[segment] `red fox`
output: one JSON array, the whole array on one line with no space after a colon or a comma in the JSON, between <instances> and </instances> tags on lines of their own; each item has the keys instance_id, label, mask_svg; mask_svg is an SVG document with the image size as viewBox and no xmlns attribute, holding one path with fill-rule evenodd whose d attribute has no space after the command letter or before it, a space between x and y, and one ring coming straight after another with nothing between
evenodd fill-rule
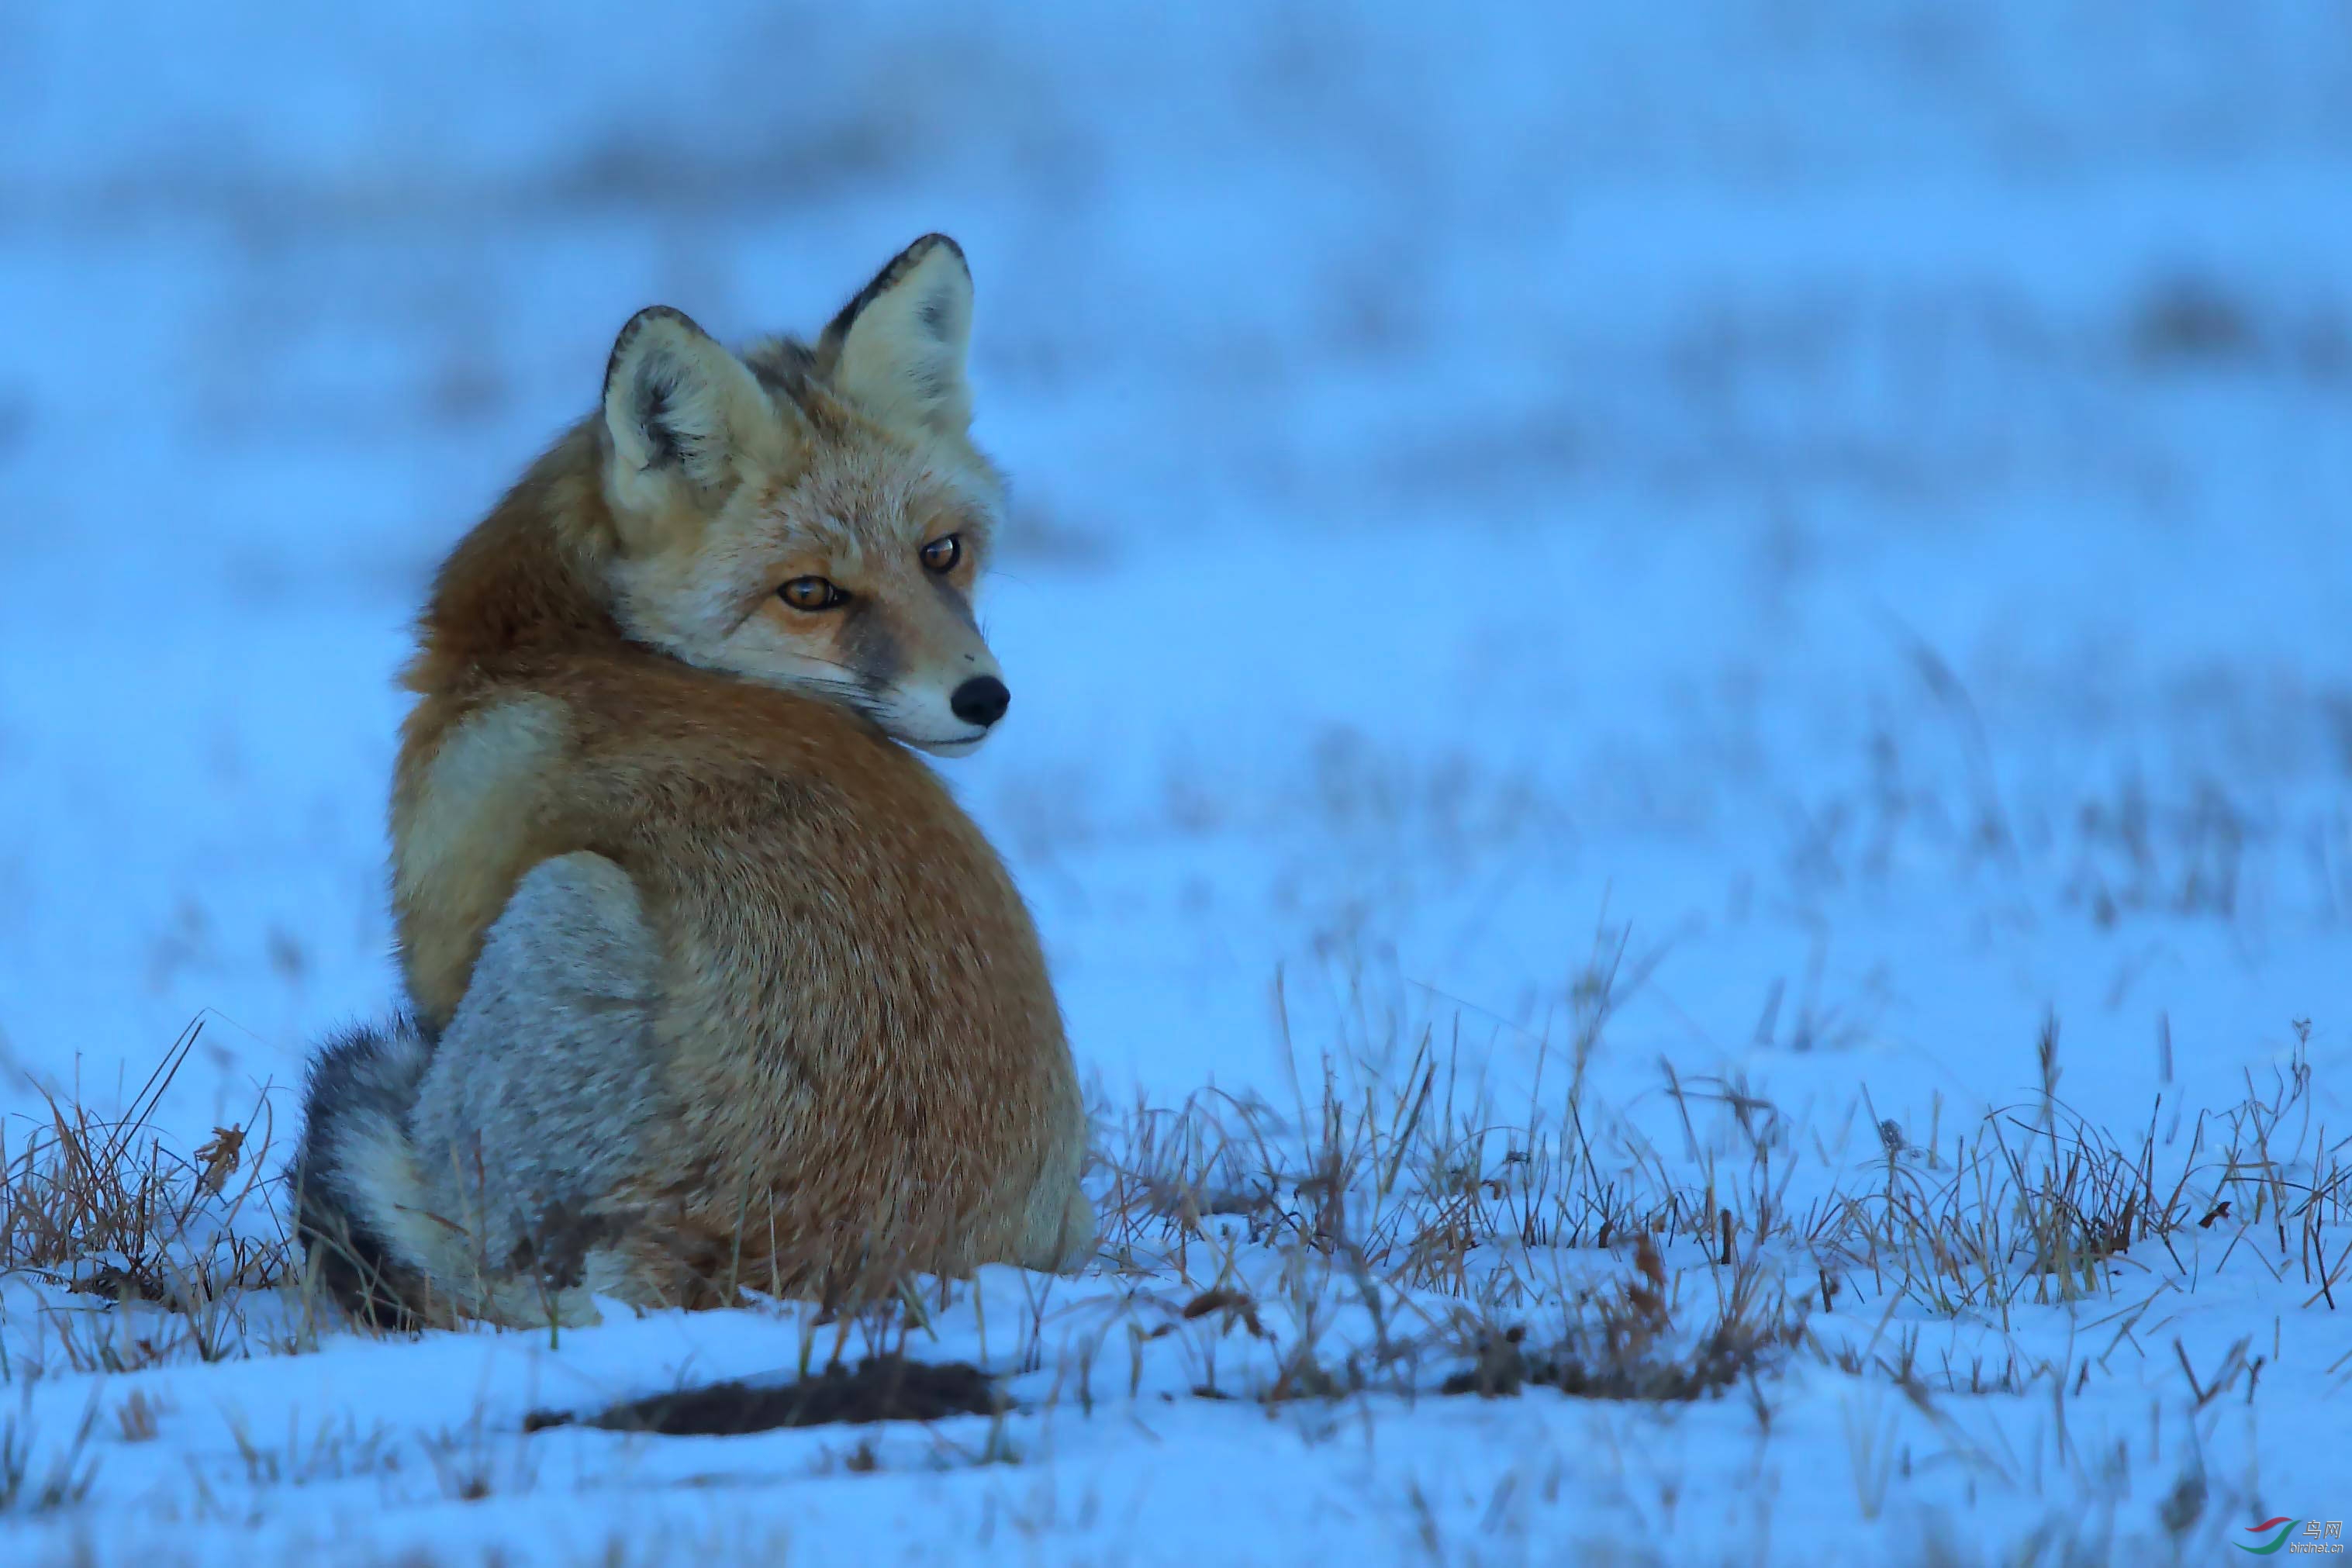
<instances>
[{"instance_id":1,"label":"red fox","mask_svg":"<svg viewBox=\"0 0 2352 1568\"><path fill-rule=\"evenodd\" d=\"M648 308L625 325L608 360L601 410L567 433L456 549L437 575L404 681L420 698L403 731L392 805L394 907L410 1013L331 1042L311 1064L297 1167L301 1231L322 1281L350 1310L383 1322L591 1321L597 1295L643 1306L719 1304L743 1288L824 1293L908 1269L958 1271L992 1260L1066 1270L1091 1255L1096 1220L1077 1184L1087 1129L1071 1056L1032 919L999 857L911 747L953 756L978 747L1011 701L971 607L1003 506L1001 478L968 438L971 279L960 247L932 234L894 258L810 343L777 338L733 354L676 310Z\"/></svg>"}]
</instances>

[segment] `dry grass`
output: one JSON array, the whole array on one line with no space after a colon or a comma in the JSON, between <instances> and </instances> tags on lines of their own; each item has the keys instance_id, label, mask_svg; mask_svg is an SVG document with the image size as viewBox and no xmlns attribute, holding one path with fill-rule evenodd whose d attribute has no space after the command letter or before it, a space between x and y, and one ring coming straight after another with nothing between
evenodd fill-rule
<instances>
[{"instance_id":1,"label":"dry grass","mask_svg":"<svg viewBox=\"0 0 2352 1568\"><path fill-rule=\"evenodd\" d=\"M1533 1088L1502 1107L1460 1065L1469 1052L1361 990L1343 987L1331 1037L1299 1047L1289 1105L1217 1092L1101 1117L1094 1184L1103 1214L1104 1268L1079 1282L1024 1276L1009 1323L1003 1287L903 1275L828 1303L765 1303L798 1327L800 1384L707 1384L573 1419L628 1434L733 1433L832 1420L901 1422L814 1458L819 1476L1029 1465L1036 1410L1194 1396L1281 1418L1311 1445L1360 1418L1411 1421L1428 1401L1559 1397L1661 1406L1727 1399L1770 1436L1790 1363L1835 1373L1860 1515L1876 1521L1901 1505L1916 1442L2011 1489L2032 1481L1945 1396L2037 1394L2061 1415L2107 1355L2049 1363L2018 1352L1937 1365L1914 1327L1888 1333L1896 1307L2005 1332L2013 1314L2097 1309L2128 1345L2150 1299L2247 1266L2303 1280L2320 1307L2352 1287L2352 1168L2311 1112L2311 1074L2299 1055L2237 1103L2195 1117L2164 1103L2126 1140L2068 1110L2059 1026L2026 1043L2042 1087L2026 1103L1962 1125L1906 1129L1865 1105L1869 1160L1843 1159L1738 1081L1684 1079L1662 1062L1657 1089L1631 1110L1603 1102L1591 1068L1647 965L1621 931L1599 934ZM284 1202L257 1168L268 1125L179 1157L148 1120L186 1039L119 1121L58 1103L5 1164L8 1268L95 1301L63 1342L77 1370L305 1349L318 1342L281 1325L333 1321L302 1272L260 1243ZM297 1420L266 1436L224 1410L235 1452L210 1467L192 1461L194 1519L243 1529L266 1521L287 1489L370 1482L388 1499L436 1504L533 1493L551 1449L482 1396L468 1417L436 1430ZM0 1421L0 1513L68 1531L89 1520L102 1453L177 1436L184 1415L144 1388L114 1386L36 1439L26 1418ZM2254 1398L2264 1363L2259 1346L2188 1348L2158 1337L2116 1372L2133 1384L2177 1365L2186 1427L2216 1402ZM2210 1537L2205 1506L2177 1455L2149 1456L2174 1544ZM977 1366L907 1372L950 1322L981 1335ZM1000 1522L1041 1539L1069 1523L1045 1503ZM671 1561L645 1542L586 1561ZM1969 1561L1930 1543L1921 1561Z\"/></svg>"},{"instance_id":2,"label":"dry grass","mask_svg":"<svg viewBox=\"0 0 2352 1568\"><path fill-rule=\"evenodd\" d=\"M80 1504L95 1479L97 1461L89 1451L100 1410L94 1397L68 1443L36 1466L34 1436L28 1420L20 1415L0 1418L0 1515L50 1512Z\"/></svg>"},{"instance_id":3,"label":"dry grass","mask_svg":"<svg viewBox=\"0 0 2352 1568\"><path fill-rule=\"evenodd\" d=\"M2344 1163L2348 1140L2332 1142L2309 1121L2310 1068L2300 1054L2264 1089L2248 1078L2243 1100L2188 1122L2159 1101L2129 1146L2070 1111L2058 1095L2058 1029L2047 1024L2035 1050L2043 1088L2037 1104L1995 1112L1941 1149L1934 1139L1916 1147L1895 1121L1881 1123L1884 1180L1873 1190L1845 1196L1843 1221L1828 1237L1837 1258L1854 1277L1947 1315L1986 1310L2006 1330L2012 1307L2105 1298L2123 1278L2168 1274L2193 1281L2196 1270L2176 1245L2176 1237L2232 1221L2236 1238L2270 1232L2278 1259L2289 1261L2313 1290L2308 1305L2334 1301L2352 1270L2352 1238L2340 1236L2352 1209L2352 1166ZM2227 1267L2240 1242L2233 1239L2216 1268Z\"/></svg>"},{"instance_id":4,"label":"dry grass","mask_svg":"<svg viewBox=\"0 0 2352 1568\"><path fill-rule=\"evenodd\" d=\"M221 1128L185 1152L152 1124L153 1113L202 1035L201 1019L183 1032L121 1115L108 1118L45 1092L45 1114L16 1131L0 1122L0 1281L26 1278L112 1307L139 1303L157 1310L137 1313L100 1311L54 1313L58 1346L71 1370L117 1372L187 1359L211 1361L250 1353L252 1336L239 1309L249 1293L270 1290L289 1280L294 1250L276 1207L269 1156L273 1132L266 1093L244 1122ZM0 1335L0 1379L39 1370L8 1365L7 1339Z\"/></svg>"},{"instance_id":5,"label":"dry grass","mask_svg":"<svg viewBox=\"0 0 2352 1568\"><path fill-rule=\"evenodd\" d=\"M1444 1390L1501 1394L1536 1384L1590 1397L1672 1400L1722 1394L1800 1352L1961 1390L1983 1391L1986 1371L1824 1349L1809 1327L1824 1312L1883 1314L1899 1301L2010 1331L2017 1309L2116 1300L2136 1282L2183 1289L2258 1250L2267 1269L2298 1269L2315 1304L2332 1304L2352 1276L2352 1163L2309 1118L2309 1071L2300 1059L2235 1105L2191 1117L2162 1101L2127 1143L2073 1113L2060 1096L2059 1028L2053 1019L2032 1047L2042 1090L2033 1102L1918 1137L1872 1112L1878 1151L1858 1173L1823 1151L1808 1163L1786 1118L1738 1083L1687 1080L1659 1064L1681 1162L1661 1155L1658 1127L1611 1110L1590 1093L1584 1070L1611 1016L1643 975L1620 935L1603 933L1577 987L1556 1100L1537 1092L1511 1116L1473 1091L1433 1033L1377 1032L1360 994L1339 1011L1355 1032L1327 1051L1287 1116L1263 1100L1202 1093L1172 1111L1139 1105L1114 1121L1105 1251L1150 1291L1169 1274L1198 1291L1175 1310L1265 1339L1270 1305L1287 1309L1277 1373L1244 1393L1272 1401L1371 1388L1414 1394L1434 1363ZM2228 1226L2220 1257L2182 1245ZM1328 1326L1343 1312L1357 1320L1335 1354ZM1992 1381L2009 1388L2033 1371L2011 1365Z\"/></svg>"},{"instance_id":6,"label":"dry grass","mask_svg":"<svg viewBox=\"0 0 2352 1568\"><path fill-rule=\"evenodd\" d=\"M1858 1166L1801 1139L1780 1110L1735 1081L1683 1079L1665 1062L1643 1118L1602 1104L1588 1072L1613 1016L1649 972L1622 931L1601 931L1526 1100L1500 1107L1462 1070L1462 1048L1347 980L1333 1037L1310 1054L1294 1045L1291 1104L1212 1091L1104 1117L1096 1167L1109 1281L1037 1282L1009 1338L967 1286L887 1269L798 1318L804 1380L862 1357L893 1366L949 1312L978 1313L984 1363L1013 1375L1057 1367L1053 1395L1092 1409L1123 1332L1130 1396L1152 1357L1182 1354L1195 1394L1281 1405L1373 1394L1508 1395L1538 1386L1585 1398L1672 1402L1758 1390L1790 1355L1806 1355L1912 1387L2013 1391L2052 1371L2031 1363L1927 1367L1911 1338L1818 1334L1823 1313L1861 1323L1901 1302L2007 1330L2016 1310L2107 1300L2136 1279L2186 1289L2243 1256L2307 1283L2312 1303L2332 1306L2352 1275L2352 1168L2309 1116L2309 1070L2299 1058L2238 1104L2190 1119L2162 1103L2126 1143L2066 1109L2057 1022L2032 1045L2042 1089L2035 1101L1948 1130L1939 1110L1916 1132L1870 1110L1877 1151ZM119 1120L57 1102L0 1166L0 1270L111 1304L54 1313L65 1367L88 1372L310 1348L331 1313L289 1259L264 1111L183 1156L151 1124L152 1111L196 1037L192 1027ZM158 1412L142 1397L110 1411L125 1442L152 1437ZM2259 1375L2241 1363L2186 1371L2200 1395ZM1057 1290L1099 1308L1079 1331L1050 1310ZM72 1494L72 1482L17 1475L13 1495Z\"/></svg>"},{"instance_id":7,"label":"dry grass","mask_svg":"<svg viewBox=\"0 0 2352 1568\"><path fill-rule=\"evenodd\" d=\"M1175 1308L1175 1318L1284 1342L1272 1376L1238 1393L1271 1402L1372 1391L1513 1394L1537 1384L1587 1397L1679 1400L1718 1392L1759 1373L1800 1342L1819 1286L1805 1269L1806 1292L1786 1290L1782 1265L1759 1249L1785 1243L1790 1223L1762 1142L1753 1191L1737 1199L1712 1181L1681 1182L1627 1128L1596 1129L1583 1071L1608 1018L1631 984L1622 941L1601 942L1577 996L1561 1116L1507 1120L1462 1081L1456 1051L1425 1031L1392 1055L1402 1072L1378 1071L1381 1053L1324 1054L1312 1094L1300 1084L1291 1117L1261 1100L1202 1094L1171 1113L1139 1105L1115 1133L1106 1252L1143 1279L1168 1273L1204 1288ZM1735 1093L1721 1101L1754 1127L1760 1106ZM1277 1305L1292 1332L1279 1336L1265 1323ZM1212 1379L1196 1392L1227 1396Z\"/></svg>"}]
</instances>

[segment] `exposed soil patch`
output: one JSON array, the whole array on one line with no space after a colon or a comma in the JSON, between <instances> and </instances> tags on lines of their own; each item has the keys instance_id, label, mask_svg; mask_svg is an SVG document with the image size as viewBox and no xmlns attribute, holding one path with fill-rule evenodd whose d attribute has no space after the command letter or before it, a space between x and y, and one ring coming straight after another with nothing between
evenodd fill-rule
<instances>
[{"instance_id":1,"label":"exposed soil patch","mask_svg":"<svg viewBox=\"0 0 2352 1568\"><path fill-rule=\"evenodd\" d=\"M526 1432L578 1423L607 1430L678 1436L735 1436L780 1428L901 1420L929 1421L959 1415L993 1415L1008 1404L990 1375L965 1363L927 1363L887 1354L865 1360L854 1373L837 1363L817 1376L782 1385L728 1382L626 1402L593 1415L551 1411L534 1412L524 1420Z\"/></svg>"}]
</instances>

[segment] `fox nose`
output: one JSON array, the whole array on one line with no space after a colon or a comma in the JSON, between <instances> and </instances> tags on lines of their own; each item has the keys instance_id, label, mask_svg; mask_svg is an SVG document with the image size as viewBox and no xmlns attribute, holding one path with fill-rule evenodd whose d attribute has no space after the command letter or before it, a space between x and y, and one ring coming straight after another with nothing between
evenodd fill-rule
<instances>
[{"instance_id":1,"label":"fox nose","mask_svg":"<svg viewBox=\"0 0 2352 1568\"><path fill-rule=\"evenodd\" d=\"M950 709L956 717L967 722L985 727L993 725L1009 707L1010 692L1002 680L992 676L981 676L966 680L954 690L950 698Z\"/></svg>"}]
</instances>

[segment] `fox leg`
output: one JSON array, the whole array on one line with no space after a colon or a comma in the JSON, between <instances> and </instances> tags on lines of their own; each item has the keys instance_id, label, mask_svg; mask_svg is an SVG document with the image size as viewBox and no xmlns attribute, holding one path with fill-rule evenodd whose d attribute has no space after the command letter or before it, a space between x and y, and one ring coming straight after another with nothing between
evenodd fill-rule
<instances>
[{"instance_id":1,"label":"fox leg","mask_svg":"<svg viewBox=\"0 0 2352 1568\"><path fill-rule=\"evenodd\" d=\"M1033 1201L1020 1263L1024 1267L1043 1272L1075 1273L1096 1256L1098 1223L1091 1203L1074 1178L1057 1187L1042 1185Z\"/></svg>"},{"instance_id":2,"label":"fox leg","mask_svg":"<svg viewBox=\"0 0 2352 1568\"><path fill-rule=\"evenodd\" d=\"M1080 1116L1067 1137L1048 1152L1045 1166L1023 1209L1015 1254L1010 1260L1042 1272L1074 1273L1095 1257L1097 1238L1097 1218L1077 1179L1087 1142L1086 1122Z\"/></svg>"},{"instance_id":3,"label":"fox leg","mask_svg":"<svg viewBox=\"0 0 2352 1568\"><path fill-rule=\"evenodd\" d=\"M421 1177L445 1225L429 1273L488 1316L509 1321L593 1317L588 1298L598 1292L634 1294L610 1266L606 1242L622 1221L612 1202L640 1171L639 1152L664 1099L651 1031L657 952L633 881L610 859L578 852L542 862L524 877L490 932L420 1090L411 1126Z\"/></svg>"},{"instance_id":4,"label":"fox leg","mask_svg":"<svg viewBox=\"0 0 2352 1568\"><path fill-rule=\"evenodd\" d=\"M346 1231L365 1238L414 1316L462 1313L513 1322L593 1320L593 1294L639 1295L607 1243L625 1222L612 1202L639 1171L638 1153L664 1098L650 1029L657 952L631 879L608 858L578 852L543 861L526 874L488 934L459 1006L436 1041L401 1058L413 1098L401 1108L395 1089L377 1097L367 1118L334 1114L312 1089L311 1121L339 1129L304 1165L304 1180L334 1198Z\"/></svg>"}]
</instances>

